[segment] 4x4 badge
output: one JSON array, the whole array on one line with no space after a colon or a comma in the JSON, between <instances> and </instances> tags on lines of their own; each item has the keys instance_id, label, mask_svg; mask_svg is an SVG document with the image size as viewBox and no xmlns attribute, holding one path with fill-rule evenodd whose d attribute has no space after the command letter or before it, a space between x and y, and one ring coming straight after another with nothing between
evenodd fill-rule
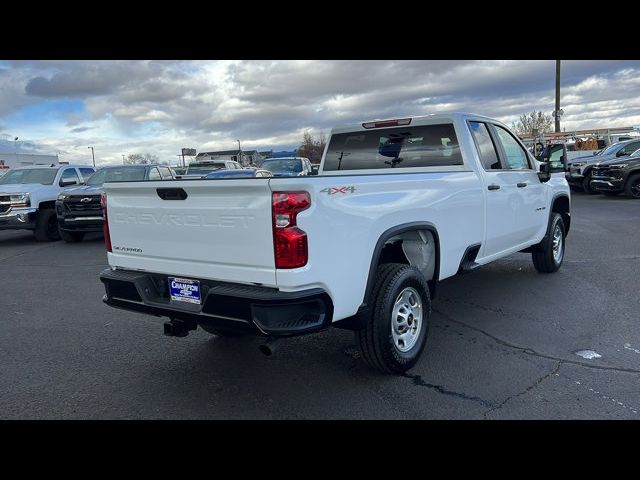
<instances>
[{"instance_id":1,"label":"4x4 badge","mask_svg":"<svg viewBox=\"0 0 640 480\"><path fill-rule=\"evenodd\" d=\"M327 193L328 195L343 194L354 193L355 191L355 187L353 186L345 186L341 187L329 187L325 188L320 191L322 193Z\"/></svg>"}]
</instances>

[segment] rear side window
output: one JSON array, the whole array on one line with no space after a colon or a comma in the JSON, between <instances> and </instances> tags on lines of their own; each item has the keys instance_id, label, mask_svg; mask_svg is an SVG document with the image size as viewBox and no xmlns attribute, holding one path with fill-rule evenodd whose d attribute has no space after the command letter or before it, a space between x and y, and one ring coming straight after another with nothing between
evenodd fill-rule
<instances>
[{"instance_id":1,"label":"rear side window","mask_svg":"<svg viewBox=\"0 0 640 480\"><path fill-rule=\"evenodd\" d=\"M332 135L325 159L324 171L403 168L462 165L463 162L453 124L440 124L410 127L393 128L354 132Z\"/></svg>"},{"instance_id":2,"label":"rear side window","mask_svg":"<svg viewBox=\"0 0 640 480\"><path fill-rule=\"evenodd\" d=\"M155 180L161 180L161 177L159 172L157 168L153 167L149 172L149 179L150 181Z\"/></svg>"},{"instance_id":3,"label":"rear side window","mask_svg":"<svg viewBox=\"0 0 640 480\"><path fill-rule=\"evenodd\" d=\"M485 123L470 121L469 126L475 141L478 150L479 156L485 170L498 170L502 168L501 164L498 157L496 149Z\"/></svg>"}]
</instances>

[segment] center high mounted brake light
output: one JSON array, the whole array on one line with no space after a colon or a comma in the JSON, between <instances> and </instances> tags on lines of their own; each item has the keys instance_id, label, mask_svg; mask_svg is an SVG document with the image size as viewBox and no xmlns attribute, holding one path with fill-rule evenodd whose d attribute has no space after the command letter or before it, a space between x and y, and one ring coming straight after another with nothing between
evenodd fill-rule
<instances>
[{"instance_id":1,"label":"center high mounted brake light","mask_svg":"<svg viewBox=\"0 0 640 480\"><path fill-rule=\"evenodd\" d=\"M308 245L306 232L297 227L297 214L311 206L311 200L308 192L272 192L272 222L275 264L276 268L283 269L299 268L307 264L308 258Z\"/></svg>"},{"instance_id":2,"label":"center high mounted brake light","mask_svg":"<svg viewBox=\"0 0 640 480\"><path fill-rule=\"evenodd\" d=\"M399 119L383 120L363 123L362 126L367 129L388 127L397 126L410 125L412 118L405 118L403 119Z\"/></svg>"}]
</instances>

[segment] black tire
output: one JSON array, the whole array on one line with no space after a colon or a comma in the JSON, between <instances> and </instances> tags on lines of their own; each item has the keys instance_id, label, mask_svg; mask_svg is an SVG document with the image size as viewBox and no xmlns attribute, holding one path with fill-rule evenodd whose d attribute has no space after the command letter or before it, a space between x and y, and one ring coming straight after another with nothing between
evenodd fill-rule
<instances>
[{"instance_id":1,"label":"black tire","mask_svg":"<svg viewBox=\"0 0 640 480\"><path fill-rule=\"evenodd\" d=\"M431 309L431 301L428 285L423 275L417 268L403 264L391 263L380 265L376 272L376 278L371 297L372 306L370 315L362 329L355 332L357 342L361 351L364 361L371 367L386 373L404 373L416 364L424 348L428 334ZM417 337L409 350L402 352L394 340L392 333L394 319L393 314L394 306L401 293L408 288L412 288L419 298L411 297L421 306L422 312L421 322ZM415 319L410 315L410 321Z\"/></svg>"},{"instance_id":2,"label":"black tire","mask_svg":"<svg viewBox=\"0 0 640 480\"><path fill-rule=\"evenodd\" d=\"M80 242L84 239L85 233L86 232L72 232L63 230L59 230L59 233L62 240L68 243L75 243Z\"/></svg>"},{"instance_id":3,"label":"black tire","mask_svg":"<svg viewBox=\"0 0 640 480\"><path fill-rule=\"evenodd\" d=\"M40 209L37 215L36 226L34 233L35 239L40 242L53 241L59 240L60 238L58 227L56 212L52 209Z\"/></svg>"},{"instance_id":4,"label":"black tire","mask_svg":"<svg viewBox=\"0 0 640 480\"><path fill-rule=\"evenodd\" d=\"M562 217L559 213L553 213L551 217L545 238L535 247L532 253L532 258L534 266L539 273L554 273L559 269L563 262L565 250L565 233L566 231ZM556 227L560 229L561 235L560 241L562 250L558 261L554 255L553 244L554 246L554 234Z\"/></svg>"},{"instance_id":5,"label":"black tire","mask_svg":"<svg viewBox=\"0 0 640 480\"><path fill-rule=\"evenodd\" d=\"M590 184L591 178L592 180L591 172L589 172L584 178L582 182L582 187L584 192L591 195L598 194L599 192L591 188Z\"/></svg>"},{"instance_id":6,"label":"black tire","mask_svg":"<svg viewBox=\"0 0 640 480\"><path fill-rule=\"evenodd\" d=\"M630 176L627 181L625 187L625 193L628 197L636 199L640 199L640 174L635 174Z\"/></svg>"},{"instance_id":7,"label":"black tire","mask_svg":"<svg viewBox=\"0 0 640 480\"><path fill-rule=\"evenodd\" d=\"M242 337L248 335L245 333L237 332L233 332L229 331L216 329L208 325L199 324L200 328L209 333L216 336L233 338L234 337Z\"/></svg>"}]
</instances>

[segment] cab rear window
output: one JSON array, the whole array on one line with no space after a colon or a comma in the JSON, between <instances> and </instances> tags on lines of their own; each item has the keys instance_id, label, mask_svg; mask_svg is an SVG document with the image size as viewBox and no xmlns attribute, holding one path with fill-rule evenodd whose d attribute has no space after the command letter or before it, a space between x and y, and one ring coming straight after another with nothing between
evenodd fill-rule
<instances>
[{"instance_id":1,"label":"cab rear window","mask_svg":"<svg viewBox=\"0 0 640 480\"><path fill-rule=\"evenodd\" d=\"M332 135L325 159L324 171L427 167L459 165L463 164L458 141L453 124L439 124L433 125L379 129L367 131L352 132Z\"/></svg>"}]
</instances>

